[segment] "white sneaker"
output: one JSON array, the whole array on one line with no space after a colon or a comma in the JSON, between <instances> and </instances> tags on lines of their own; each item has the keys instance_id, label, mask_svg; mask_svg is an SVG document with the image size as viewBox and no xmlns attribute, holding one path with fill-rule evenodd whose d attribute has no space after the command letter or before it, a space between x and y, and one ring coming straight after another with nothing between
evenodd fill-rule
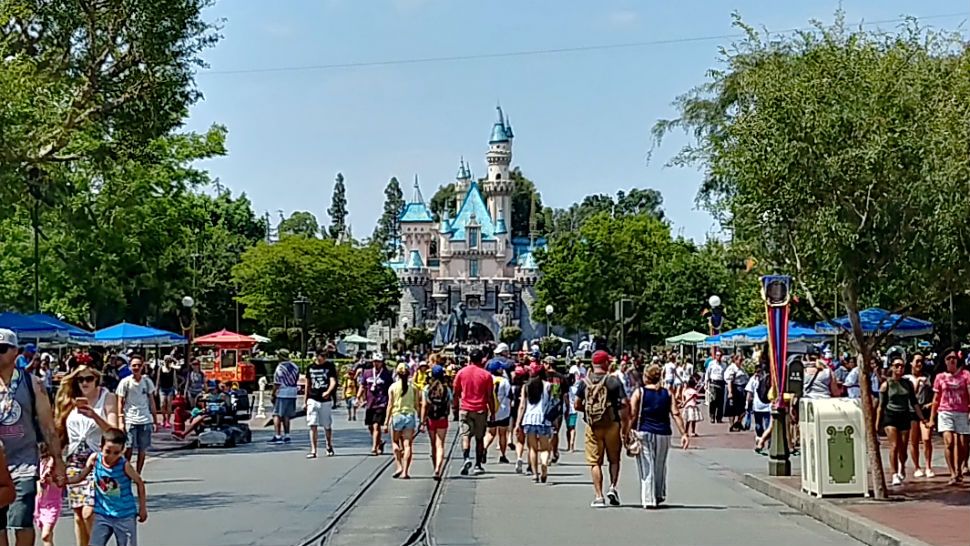
<instances>
[{"instance_id":1,"label":"white sneaker","mask_svg":"<svg viewBox=\"0 0 970 546\"><path fill-rule=\"evenodd\" d=\"M601 498L596 498L591 502L590 506L593 508L605 508L607 505L605 499Z\"/></svg>"},{"instance_id":2,"label":"white sneaker","mask_svg":"<svg viewBox=\"0 0 970 546\"><path fill-rule=\"evenodd\" d=\"M931 468L927 468L924 473L925 478L933 478L937 475L933 472Z\"/></svg>"},{"instance_id":3,"label":"white sneaker","mask_svg":"<svg viewBox=\"0 0 970 546\"><path fill-rule=\"evenodd\" d=\"M903 480L901 478L899 474L894 474L892 478L892 486L898 486L902 485Z\"/></svg>"},{"instance_id":4,"label":"white sneaker","mask_svg":"<svg viewBox=\"0 0 970 546\"><path fill-rule=\"evenodd\" d=\"M515 473L518 474L522 474L524 465L524 461L520 459L518 459L515 464Z\"/></svg>"},{"instance_id":5,"label":"white sneaker","mask_svg":"<svg viewBox=\"0 0 970 546\"><path fill-rule=\"evenodd\" d=\"M920 478L924 477L924 473L922 469L918 469L914 471L914 475L912 475L916 478Z\"/></svg>"}]
</instances>

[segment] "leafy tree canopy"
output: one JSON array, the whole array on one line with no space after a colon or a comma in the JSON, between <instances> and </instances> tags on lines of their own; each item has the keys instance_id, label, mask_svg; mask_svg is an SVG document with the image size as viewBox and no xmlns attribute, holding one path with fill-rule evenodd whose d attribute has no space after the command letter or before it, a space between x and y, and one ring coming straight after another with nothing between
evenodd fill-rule
<instances>
[{"instance_id":1,"label":"leafy tree canopy","mask_svg":"<svg viewBox=\"0 0 970 546\"><path fill-rule=\"evenodd\" d=\"M312 213L305 211L294 211L290 216L279 223L278 230L281 238L289 236L297 236L311 238L316 238L321 231L316 218Z\"/></svg>"},{"instance_id":2,"label":"leafy tree canopy","mask_svg":"<svg viewBox=\"0 0 970 546\"><path fill-rule=\"evenodd\" d=\"M707 176L698 199L720 218L738 245L772 269L793 274L801 293L821 317L829 315L819 300L835 288L853 324L850 338L868 368L870 352L884 340L885 335L866 336L858 326L858 310L873 304L910 313L929 307L970 286L970 124L970 52L958 35L925 30L912 19L893 33L848 30L840 13L835 24L788 36L765 36L737 21L748 36L725 52L724 69L710 72L710 81L676 100L680 118L661 122L654 129L658 136L682 127L694 140L675 157L673 163L703 165ZM868 426L868 444L877 497L885 495L885 483L873 426ZM868 374L862 373L863 397L869 397ZM872 424L871 404L863 403L868 422Z\"/></svg>"}]
</instances>

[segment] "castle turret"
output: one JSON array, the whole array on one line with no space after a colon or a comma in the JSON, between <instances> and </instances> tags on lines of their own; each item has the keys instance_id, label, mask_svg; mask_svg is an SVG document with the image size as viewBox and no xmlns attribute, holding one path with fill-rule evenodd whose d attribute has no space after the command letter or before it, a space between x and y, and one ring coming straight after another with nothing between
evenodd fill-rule
<instances>
[{"instance_id":1,"label":"castle turret","mask_svg":"<svg viewBox=\"0 0 970 546\"><path fill-rule=\"evenodd\" d=\"M459 168L456 176L455 189L455 196L456 200L455 209L457 212L461 207L462 201L470 186L472 177L470 169L462 157L460 160Z\"/></svg>"},{"instance_id":2,"label":"castle turret","mask_svg":"<svg viewBox=\"0 0 970 546\"><path fill-rule=\"evenodd\" d=\"M510 177L511 151L513 136L512 128L500 107L497 107L498 118L493 126L489 143L489 149L486 155L488 166L487 178L483 185L487 197L488 211L497 224L500 220L508 226L511 222L511 197L513 182Z\"/></svg>"}]
</instances>

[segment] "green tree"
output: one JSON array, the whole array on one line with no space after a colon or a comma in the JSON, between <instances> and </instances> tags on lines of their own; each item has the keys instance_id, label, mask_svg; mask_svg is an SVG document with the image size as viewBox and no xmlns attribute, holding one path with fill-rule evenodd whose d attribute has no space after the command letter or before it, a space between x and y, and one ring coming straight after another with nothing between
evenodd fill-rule
<instances>
[{"instance_id":1,"label":"green tree","mask_svg":"<svg viewBox=\"0 0 970 546\"><path fill-rule=\"evenodd\" d=\"M707 175L698 199L719 216L736 244L775 269L793 274L800 294L822 319L830 317L823 303L835 289L852 325L846 334L868 372L873 351L885 342L895 324L887 324L883 332L869 336L859 325L859 310L876 304L905 313L919 312L970 286L970 194L967 190L970 166L970 51L958 36L921 29L912 19L893 34L847 29L840 13L835 25L788 37L764 36L738 21L748 36L725 53L726 69L712 72L710 81L678 99L679 119L660 122L654 129L658 136L683 127L695 139L674 158L674 162L702 165ZM868 373L860 373L869 463L877 499L887 496L882 461L875 432Z\"/></svg>"},{"instance_id":2,"label":"green tree","mask_svg":"<svg viewBox=\"0 0 970 546\"><path fill-rule=\"evenodd\" d=\"M157 149L152 144L180 126L190 106L202 96L193 83L193 75L203 64L200 53L218 40L217 29L205 21L202 13L210 0L184 0L162 3L151 0L76 3L72 0L8 0L0 3L0 20L5 21L0 33L0 92L4 105L0 110L0 198L5 204L26 203L40 191L51 204L64 202L77 188L73 173L92 166L135 158L151 162Z\"/></svg>"},{"instance_id":3,"label":"green tree","mask_svg":"<svg viewBox=\"0 0 970 546\"><path fill-rule=\"evenodd\" d=\"M384 191L385 197L383 214L379 219L371 241L381 249L385 257L389 259L396 253L395 242L399 239L400 233L399 217L405 206L403 195L399 182L396 177L392 177Z\"/></svg>"},{"instance_id":4,"label":"green tree","mask_svg":"<svg viewBox=\"0 0 970 546\"><path fill-rule=\"evenodd\" d=\"M331 219L331 224L329 230L331 238L338 239L347 235L347 226L346 222L347 214L347 206L346 193L343 174L338 172L336 176L332 197L331 206L327 212Z\"/></svg>"},{"instance_id":5,"label":"green tree","mask_svg":"<svg viewBox=\"0 0 970 546\"><path fill-rule=\"evenodd\" d=\"M233 270L233 278L239 287L239 301L246 306L245 315L266 327L280 324L292 315L292 301L302 293L309 301L309 323L312 328L324 334L333 334L346 329L363 327L368 320L387 311L380 308L393 296L400 297L396 276L382 264L383 259L377 249L338 243L334 240L299 237L287 237L274 244L260 243L243 253L241 261Z\"/></svg>"},{"instance_id":6,"label":"green tree","mask_svg":"<svg viewBox=\"0 0 970 546\"><path fill-rule=\"evenodd\" d=\"M281 221L278 227L278 231L281 238L289 236L299 236L309 238L316 238L318 233L322 233L316 218L312 213L305 211L295 211L287 218Z\"/></svg>"},{"instance_id":7,"label":"green tree","mask_svg":"<svg viewBox=\"0 0 970 546\"><path fill-rule=\"evenodd\" d=\"M447 212L448 216L452 218L457 214L456 202L457 200L457 189L454 183L441 186L432 197L429 203L429 207L436 221L440 221L443 215Z\"/></svg>"},{"instance_id":8,"label":"green tree","mask_svg":"<svg viewBox=\"0 0 970 546\"><path fill-rule=\"evenodd\" d=\"M595 194L586 196L580 203L575 203L568 208L555 210L551 214L551 219L547 221L547 232L554 237L560 234L574 232L589 218L599 213L606 213L613 216L636 215L648 215L662 220L664 216L662 208L662 196L658 191L651 189L643 189L633 188L627 193L622 190L618 191L616 198L603 194Z\"/></svg>"},{"instance_id":9,"label":"green tree","mask_svg":"<svg viewBox=\"0 0 970 546\"><path fill-rule=\"evenodd\" d=\"M543 213L542 199L534 183L523 175L520 169L517 167L510 172L510 177L513 181L513 188L511 196L512 209L511 214L511 223L512 237L527 237L531 235L532 228L533 198L534 200L535 222L535 236L543 236L546 232L546 217Z\"/></svg>"}]
</instances>

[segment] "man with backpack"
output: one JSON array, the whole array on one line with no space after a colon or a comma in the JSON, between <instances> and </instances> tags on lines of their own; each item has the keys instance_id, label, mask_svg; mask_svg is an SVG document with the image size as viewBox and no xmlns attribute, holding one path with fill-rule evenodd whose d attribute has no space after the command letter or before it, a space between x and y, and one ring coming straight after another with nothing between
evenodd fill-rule
<instances>
[{"instance_id":1,"label":"man with backpack","mask_svg":"<svg viewBox=\"0 0 970 546\"><path fill-rule=\"evenodd\" d=\"M620 472L620 463L623 439L629 436L629 415L627 399L623 384L615 375L609 373L610 356L606 351L598 350L592 356L592 371L577 385L575 408L578 412L583 412L586 425L585 436L585 457L590 469L595 497L590 507L597 508L606 507L606 501L603 494L603 474L602 469L604 454L609 463L610 485L607 495L610 504L614 506L620 505L620 499L616 488Z\"/></svg>"},{"instance_id":2,"label":"man with backpack","mask_svg":"<svg viewBox=\"0 0 970 546\"><path fill-rule=\"evenodd\" d=\"M763 362L758 364L755 374L749 379L745 388L747 395L747 409L752 412L755 432L756 451L760 452L757 445L764 432L769 429L771 407L769 396L771 381L766 364Z\"/></svg>"}]
</instances>

